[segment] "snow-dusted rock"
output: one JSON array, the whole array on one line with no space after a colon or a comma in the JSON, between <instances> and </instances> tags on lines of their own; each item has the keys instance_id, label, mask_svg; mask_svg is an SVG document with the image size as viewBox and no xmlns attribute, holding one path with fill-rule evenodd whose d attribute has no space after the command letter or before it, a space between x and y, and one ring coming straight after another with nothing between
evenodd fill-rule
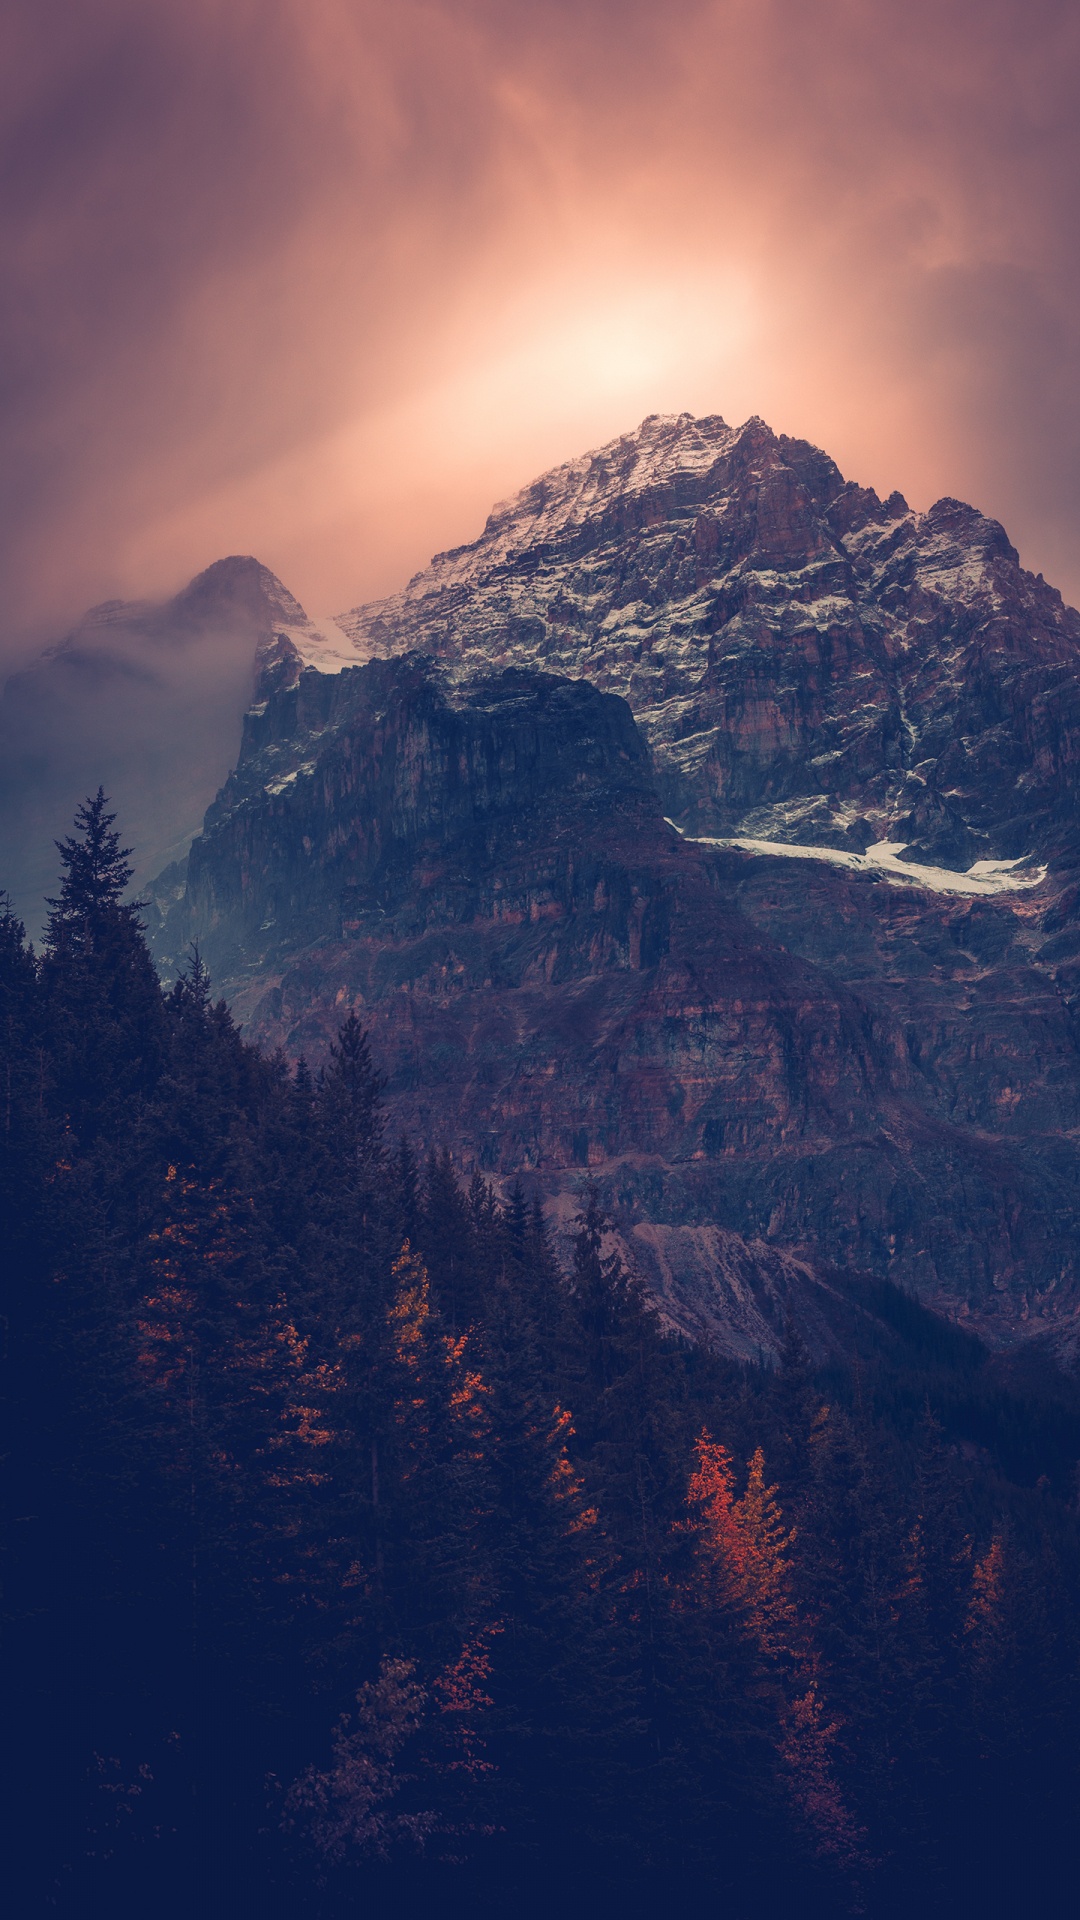
<instances>
[{"instance_id":1,"label":"snow-dusted rock","mask_svg":"<svg viewBox=\"0 0 1080 1920\"><path fill-rule=\"evenodd\" d=\"M943 500L919 516L896 493L887 500L846 481L826 454L752 419L740 427L685 415L649 417L637 431L552 471L494 510L478 541L438 557L400 593L338 617L362 658L422 649L457 674L511 663L583 678L627 698L652 749L667 809L687 831L863 849L874 842L900 842L916 862L965 869L980 860L1018 859L1051 850L1075 811L1080 619L1045 582L1024 572L1000 525L959 502Z\"/></svg>"}]
</instances>

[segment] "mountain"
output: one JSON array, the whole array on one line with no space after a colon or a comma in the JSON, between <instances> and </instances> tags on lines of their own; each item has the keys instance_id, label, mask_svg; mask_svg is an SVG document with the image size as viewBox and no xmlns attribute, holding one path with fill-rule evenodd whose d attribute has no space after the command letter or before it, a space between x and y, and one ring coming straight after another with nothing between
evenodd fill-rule
<instances>
[{"instance_id":1,"label":"mountain","mask_svg":"<svg viewBox=\"0 0 1080 1920\"><path fill-rule=\"evenodd\" d=\"M938 891L965 877L804 857L784 859L684 837L666 819L649 752L626 702L591 685L517 666L471 676L412 653L328 676L279 658L273 685L246 718L242 757L192 848L185 890L157 933L159 954L173 965L193 937L254 1038L319 1059L348 1008L360 1008L388 1077L392 1120L422 1141L450 1141L463 1163L507 1180L521 1172L563 1221L574 1211L586 1173L599 1182L635 1257L678 1327L711 1333L735 1352L775 1349L788 1312L821 1331L827 1267L886 1276L998 1340L1070 1327L1079 1297L1073 1250L1080 1221L1080 1082L1070 997L1039 951L1056 894L1049 879L1011 894Z\"/></svg>"},{"instance_id":2,"label":"mountain","mask_svg":"<svg viewBox=\"0 0 1080 1920\"><path fill-rule=\"evenodd\" d=\"M156 886L154 942L167 971L194 938L252 1037L319 1060L348 1007L360 1008L388 1077L392 1123L503 1180L522 1172L563 1221L592 1176L675 1325L714 1328L739 1352L775 1346L786 1313L820 1319L829 1273L887 1277L1001 1343L1025 1335L1068 1344L1080 1300L1075 1251L1080 1217L1076 779L1080 617L1025 571L997 523L948 500L921 514L846 482L825 454L752 421L739 428L686 416L647 419L637 432L544 477L492 514L480 541L437 559L400 595L317 628L276 583L260 582L258 697L245 718L241 755L191 850Z\"/></svg>"},{"instance_id":3,"label":"mountain","mask_svg":"<svg viewBox=\"0 0 1080 1920\"><path fill-rule=\"evenodd\" d=\"M1074 842L1080 707L1076 676L1080 618L1049 585L1022 570L1001 526L959 502L944 499L917 516L898 493L882 503L873 491L846 482L828 456L753 419L739 428L683 415L648 418L636 432L553 471L493 512L478 542L440 556L398 596L340 617L340 624L369 656L420 648L457 673L514 663L589 679L627 698L652 751L666 811L691 832L862 850L875 841L904 842L908 858L961 870L982 859L1043 858Z\"/></svg>"},{"instance_id":4,"label":"mountain","mask_svg":"<svg viewBox=\"0 0 1080 1920\"><path fill-rule=\"evenodd\" d=\"M0 697L0 879L31 927L39 923L44 895L54 890L56 870L55 838L69 831L76 802L102 783L114 800L134 847L137 885L152 877L167 860L181 857L232 762L242 713L251 700L256 652L268 665L276 647L298 641L330 670L347 656L347 644L335 627L318 627L269 570L247 556L219 560L166 603L110 601L89 611L71 633L25 670L9 677Z\"/></svg>"}]
</instances>

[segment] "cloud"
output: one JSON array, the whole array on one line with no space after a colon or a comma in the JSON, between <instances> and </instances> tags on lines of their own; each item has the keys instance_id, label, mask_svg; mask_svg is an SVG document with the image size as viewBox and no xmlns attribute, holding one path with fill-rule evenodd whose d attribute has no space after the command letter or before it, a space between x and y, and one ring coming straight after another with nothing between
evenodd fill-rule
<instances>
[{"instance_id":1,"label":"cloud","mask_svg":"<svg viewBox=\"0 0 1080 1920\"><path fill-rule=\"evenodd\" d=\"M850 474L923 503L956 492L1004 518L1026 561L1080 597L1074 529L1080 497L1078 188L1080 20L1071 4L1006 0L715 0L575 0L97 0L11 0L0 67L5 297L0 347L5 444L1 519L8 650L111 593L165 593L221 553L255 551L312 607L327 610L393 587L437 549L475 534L492 499L657 409L752 413L823 443Z\"/></svg>"}]
</instances>

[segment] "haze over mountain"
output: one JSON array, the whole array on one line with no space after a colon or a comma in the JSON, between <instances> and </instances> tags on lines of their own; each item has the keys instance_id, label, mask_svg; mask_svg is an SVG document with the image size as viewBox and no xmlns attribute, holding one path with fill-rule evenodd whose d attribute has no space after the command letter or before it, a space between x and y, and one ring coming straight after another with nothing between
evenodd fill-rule
<instances>
[{"instance_id":1,"label":"haze over mountain","mask_svg":"<svg viewBox=\"0 0 1080 1920\"><path fill-rule=\"evenodd\" d=\"M3 847L3 882L28 926L36 933L56 875L55 840L70 828L73 798L104 784L124 820L126 838L133 848L136 887L140 887L168 861L183 856L233 758L242 713L251 699L256 663L277 633L298 635L312 657L334 662L334 648L270 571L251 558L235 557L214 562L177 596L165 602L108 602L89 611L68 636L7 681L0 696L0 843Z\"/></svg>"}]
</instances>

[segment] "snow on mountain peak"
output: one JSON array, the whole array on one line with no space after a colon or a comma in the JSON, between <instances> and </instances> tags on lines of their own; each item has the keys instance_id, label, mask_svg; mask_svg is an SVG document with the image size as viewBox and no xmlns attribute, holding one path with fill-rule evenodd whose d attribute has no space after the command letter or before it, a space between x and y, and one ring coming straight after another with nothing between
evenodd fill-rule
<instances>
[{"instance_id":1,"label":"snow on mountain peak","mask_svg":"<svg viewBox=\"0 0 1080 1920\"><path fill-rule=\"evenodd\" d=\"M719 415L698 419L689 413L647 416L636 430L553 469L493 508L484 530L483 541L506 539L508 545L516 546L589 519L608 499L637 494L680 473L706 473L745 429L732 429ZM435 564L454 555L437 555Z\"/></svg>"},{"instance_id":2,"label":"snow on mountain peak","mask_svg":"<svg viewBox=\"0 0 1080 1920\"><path fill-rule=\"evenodd\" d=\"M647 416L634 431L550 470L493 510L478 540L437 556L402 592L337 618L360 660L416 650L437 658L451 680L514 666L588 680L627 699L648 742L665 797L684 825L709 833L842 847L903 839L934 864L965 870L981 857L1029 851L1010 841L1003 794L983 805L977 759L950 744L983 733L975 689L1019 650L1052 677L1076 667L1080 622L1045 584L1024 573L1001 527L961 502L941 501L923 515L846 480L829 456L808 442L776 434L756 415L739 426L684 414Z\"/></svg>"}]
</instances>

